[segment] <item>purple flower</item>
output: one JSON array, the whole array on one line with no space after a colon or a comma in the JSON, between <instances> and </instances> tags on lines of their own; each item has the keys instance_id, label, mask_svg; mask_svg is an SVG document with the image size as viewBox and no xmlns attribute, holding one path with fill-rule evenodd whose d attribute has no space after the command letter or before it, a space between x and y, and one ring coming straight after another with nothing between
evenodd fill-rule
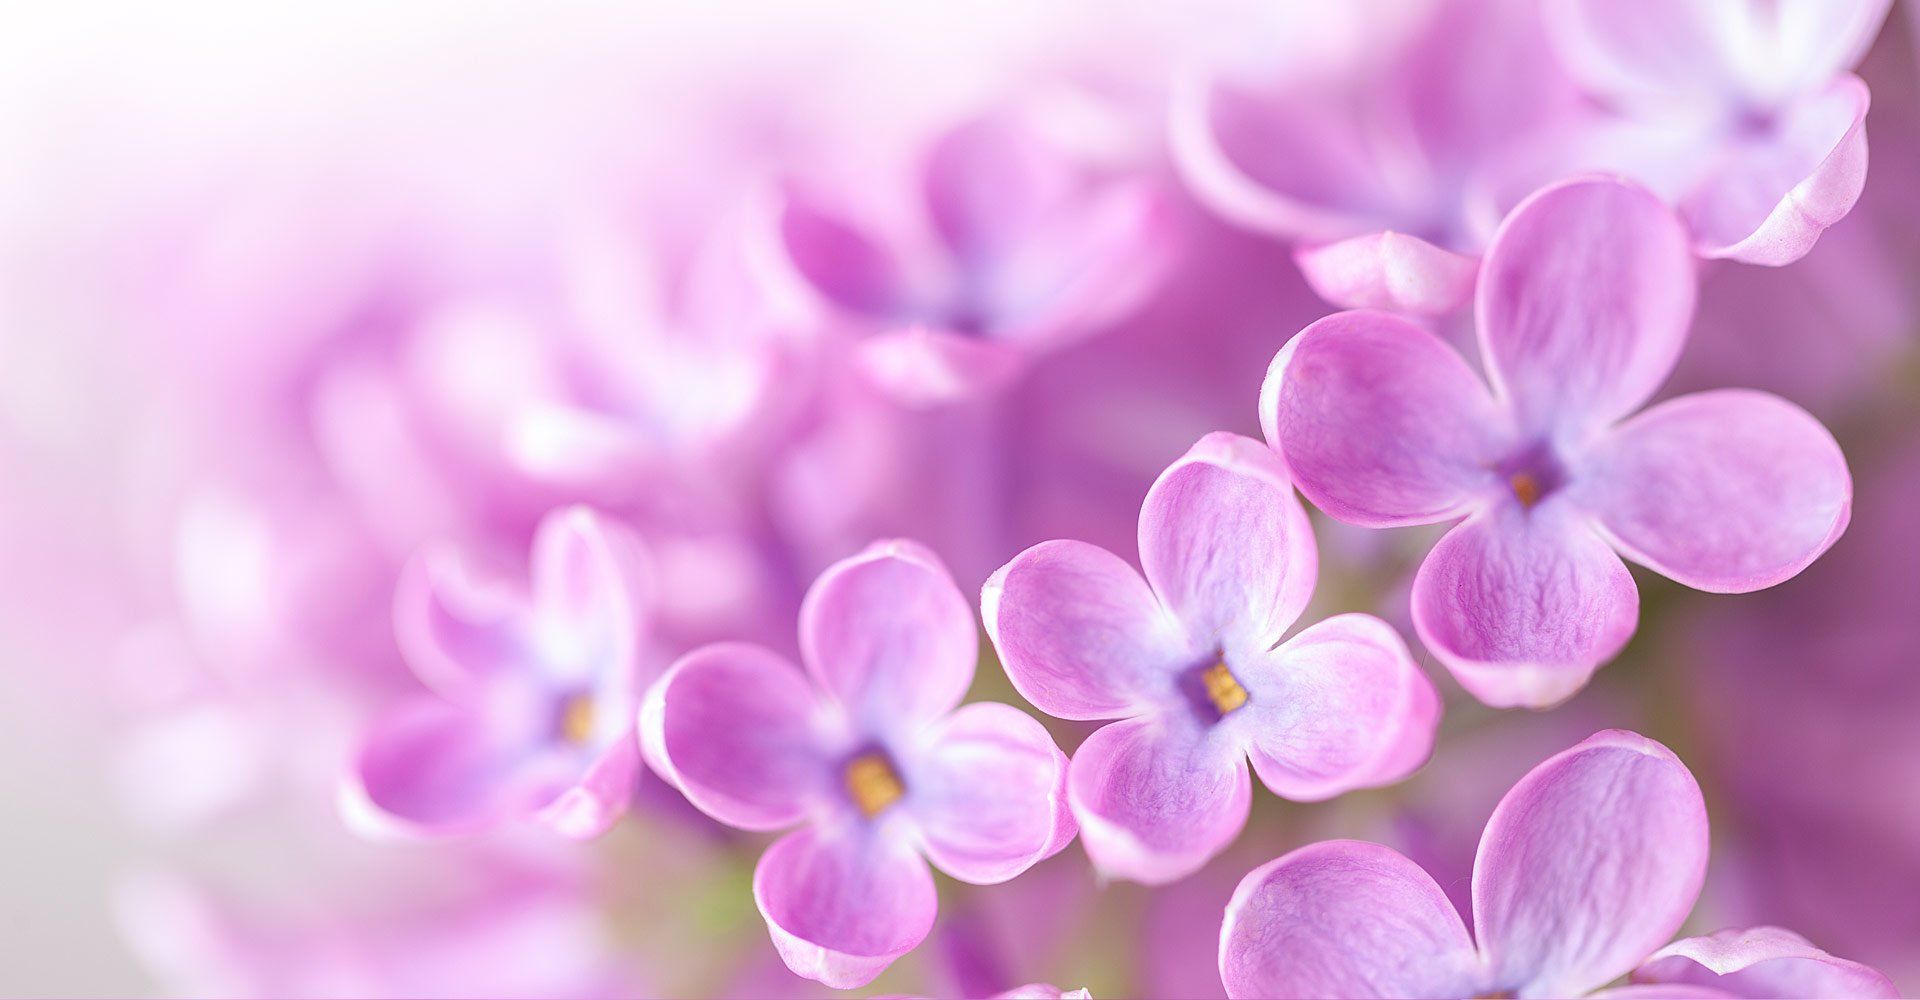
<instances>
[{"instance_id":1,"label":"purple flower","mask_svg":"<svg viewBox=\"0 0 1920 1000\"><path fill-rule=\"evenodd\" d=\"M1041 710L1065 719L1121 719L1094 732L1073 756L1067 794L1089 854L1103 873L1147 883L1165 883L1187 876L1228 845L1246 823L1252 794L1247 759L1272 791L1295 800L1321 800L1358 787L1396 782L1424 761L1431 748L1439 706L1435 692L1392 627L1367 615L1340 615L1282 641L1311 598L1318 561L1307 519L1273 453L1246 438L1215 432L1160 474L1141 507L1138 542L1145 579L1118 556L1084 542L1048 541L1020 553L989 580L981 596L986 627L1016 688Z\"/></svg>"},{"instance_id":2,"label":"purple flower","mask_svg":"<svg viewBox=\"0 0 1920 1000\"><path fill-rule=\"evenodd\" d=\"M1606 730L1540 764L1519 781L1496 807L1482 836L1472 876L1472 931L1429 873L1390 848L1359 841L1329 841L1303 847L1249 873L1227 907L1219 948L1220 974L1229 996L1473 996L1568 997L1590 994L1630 971L1642 983L1687 984L1678 988L1633 987L1608 993L1621 996L1894 996L1891 984L1875 970L1826 955L1796 936L1770 927L1683 940L1661 949L1690 913L1702 886L1709 854L1707 815L1699 787L1685 765L1664 746L1629 731Z\"/></svg>"},{"instance_id":3,"label":"purple flower","mask_svg":"<svg viewBox=\"0 0 1920 1000\"><path fill-rule=\"evenodd\" d=\"M448 549L431 549L408 565L395 596L394 623L402 650L415 675L433 692L405 703L380 720L359 751L342 797L348 820L360 826L426 835L467 835L528 818L567 836L586 839L604 833L627 807L642 769L633 723L645 681L642 670L644 555L636 535L587 508L572 507L549 514L536 531L528 584L475 575Z\"/></svg>"},{"instance_id":4,"label":"purple flower","mask_svg":"<svg viewBox=\"0 0 1920 1000\"><path fill-rule=\"evenodd\" d=\"M1671 3L1664 0L1562 0L1546 7L1550 36L1569 73L1607 109L1597 119L1566 134L1542 135L1548 159L1563 167L1621 169L1671 200L1692 231L1695 248L1701 256L1770 265L1790 264L1807 253L1824 230L1848 214L1864 187L1868 158L1865 122L1870 97L1866 85L1850 72L1878 33L1892 0L1833 0L1819 4Z\"/></svg>"},{"instance_id":5,"label":"purple flower","mask_svg":"<svg viewBox=\"0 0 1920 1000\"><path fill-rule=\"evenodd\" d=\"M1636 628L1639 592L1616 551L1681 583L1712 592L1746 592L1779 583L1803 569L1838 537L1848 521L1852 486L1844 459L1827 430L1801 409L1772 395L1731 389L1677 397L1629 418L1667 376L1682 345L1694 296L1693 267L1682 229L1666 206L1640 188L1607 179L1580 179L1549 188L1514 210L1489 249L1476 291L1479 339L1492 391L1454 350L1422 327L1381 313L1347 312L1313 323L1277 354L1262 392L1262 426L1306 497L1335 518L1373 528L1463 520L1428 554L1413 583L1412 614L1419 636L1469 690L1492 706L1547 706L1579 690L1595 668L1617 654Z\"/></svg>"},{"instance_id":6,"label":"purple flower","mask_svg":"<svg viewBox=\"0 0 1920 1000\"><path fill-rule=\"evenodd\" d=\"M649 761L696 806L719 821L750 831L805 825L769 846L756 867L753 893L781 956L795 973L841 989L864 985L926 937L936 914L935 886L927 861L966 883L1002 883L1063 848L1076 831L1062 798L1067 762L1043 727L1023 712L998 702L958 706L972 680L978 655L978 632L967 603L936 556L913 542L883 541L828 568L811 587L801 609L800 642L805 673L774 652L737 642L704 646L677 661L647 695L639 724Z\"/></svg>"},{"instance_id":7,"label":"purple flower","mask_svg":"<svg viewBox=\"0 0 1920 1000\"><path fill-rule=\"evenodd\" d=\"M930 149L921 180L921 216L881 237L792 191L779 220L780 241L795 273L835 316L863 334L856 362L872 380L906 403L931 406L991 390L1016 374L1032 356L1093 333L1130 310L1152 290L1168 258L1169 231L1161 196L1148 181L1103 172L1086 157L1074 156L1033 124L1005 114L969 120L944 135Z\"/></svg>"}]
</instances>

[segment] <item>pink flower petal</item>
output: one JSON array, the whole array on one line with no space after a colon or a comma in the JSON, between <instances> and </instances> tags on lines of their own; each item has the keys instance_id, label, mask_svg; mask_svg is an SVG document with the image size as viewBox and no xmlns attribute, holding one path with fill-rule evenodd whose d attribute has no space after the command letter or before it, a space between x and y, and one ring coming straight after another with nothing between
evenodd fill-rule
<instances>
[{"instance_id":1,"label":"pink flower petal","mask_svg":"<svg viewBox=\"0 0 1920 1000\"><path fill-rule=\"evenodd\" d=\"M1203 438L1158 477L1142 506L1138 529L1142 565L1147 579L1196 644L1248 641L1272 645L1294 623L1310 598L1317 578L1317 553L1310 525L1278 458L1258 441L1218 431Z\"/></svg>"},{"instance_id":2,"label":"pink flower petal","mask_svg":"<svg viewBox=\"0 0 1920 1000\"><path fill-rule=\"evenodd\" d=\"M752 830L779 829L799 821L830 792L832 774L820 728L821 704L800 669L767 650L741 643L721 643L700 648L679 659L648 692L639 714L640 738L652 767L705 813L729 825Z\"/></svg>"},{"instance_id":3,"label":"pink flower petal","mask_svg":"<svg viewBox=\"0 0 1920 1000\"><path fill-rule=\"evenodd\" d=\"M971 609L942 562L930 550L909 540L880 541L824 570L808 591L800 612L800 643L805 663L817 682L871 732L897 732L937 719L959 704L972 680L978 655L978 631Z\"/></svg>"},{"instance_id":4,"label":"pink flower petal","mask_svg":"<svg viewBox=\"0 0 1920 1000\"><path fill-rule=\"evenodd\" d=\"M877 826L856 823L832 829L807 828L787 835L769 847L754 869L753 894L783 961L796 974L841 990L866 985L898 958L918 945L931 929L938 908L934 883L926 862L903 841L881 835Z\"/></svg>"},{"instance_id":5,"label":"pink flower petal","mask_svg":"<svg viewBox=\"0 0 1920 1000\"><path fill-rule=\"evenodd\" d=\"M1022 696L1049 715L1066 719L1106 719L1138 714L1176 699L1175 671L1191 664L1195 654L1179 622L1169 614L1136 571L1117 556L1083 542L1056 539L1028 548L995 573L982 590L982 617L1009 679Z\"/></svg>"},{"instance_id":6,"label":"pink flower petal","mask_svg":"<svg viewBox=\"0 0 1920 1000\"><path fill-rule=\"evenodd\" d=\"M1645 189L1613 179L1589 178L1563 182L1534 194L1509 214L1485 256L1480 274L1476 308L1482 354L1497 395L1510 402L1523 431L1581 434L1634 411L1667 379L1685 339L1695 297L1694 263L1685 230L1669 208Z\"/></svg>"},{"instance_id":7,"label":"pink flower petal","mask_svg":"<svg viewBox=\"0 0 1920 1000\"><path fill-rule=\"evenodd\" d=\"M891 254L854 226L816 205L799 192L789 189L776 217L779 243L787 261L809 289L828 306L862 316L890 316L907 302L903 279Z\"/></svg>"},{"instance_id":8,"label":"pink flower petal","mask_svg":"<svg viewBox=\"0 0 1920 1000\"><path fill-rule=\"evenodd\" d=\"M1714 592L1744 592L1771 586L1796 575L1836 541L1850 518L1852 486L1845 460L1832 436L1809 413L1776 396L1747 390L1722 390L1679 397L1634 416L1602 441L1573 487L1575 501L1590 512L1628 557L1689 586Z\"/></svg>"},{"instance_id":9,"label":"pink flower petal","mask_svg":"<svg viewBox=\"0 0 1920 1000\"><path fill-rule=\"evenodd\" d=\"M1245 825L1250 806L1251 784L1244 755L1235 740L1219 727L1208 727L1184 707L1109 724L1092 734L1075 753L1069 771L1068 796L1087 853L1104 876L1162 885L1186 877L1226 847Z\"/></svg>"},{"instance_id":10,"label":"pink flower petal","mask_svg":"<svg viewBox=\"0 0 1920 1000\"><path fill-rule=\"evenodd\" d=\"M1832 956L1796 934L1780 928L1762 926L1682 939L1658 951L1632 975L1637 983L1686 985L1723 991L1727 995L1742 997L1769 997L1892 998L1900 995L1888 976L1868 966Z\"/></svg>"},{"instance_id":11,"label":"pink flower petal","mask_svg":"<svg viewBox=\"0 0 1920 1000\"><path fill-rule=\"evenodd\" d=\"M1044 728L1030 716L1009 705L984 701L964 706L935 726L926 736L925 749L906 762L907 806L920 827L925 853L935 866L953 877L978 885L1004 882L1065 847L1077 830L1066 800L1067 759Z\"/></svg>"},{"instance_id":12,"label":"pink flower petal","mask_svg":"<svg viewBox=\"0 0 1920 1000\"><path fill-rule=\"evenodd\" d=\"M537 814L537 819L548 828L566 837L583 840L600 836L610 830L626 811L634 796L643 771L642 754L637 735L629 732L606 748L589 766L579 782L563 791Z\"/></svg>"},{"instance_id":13,"label":"pink flower petal","mask_svg":"<svg viewBox=\"0 0 1920 1000\"><path fill-rule=\"evenodd\" d=\"M1313 625L1251 665L1240 658L1238 677L1250 692L1250 702L1226 716L1221 724L1245 733L1253 766L1263 782L1278 795L1301 801L1319 801L1353 789L1399 781L1423 763L1431 752L1440 707L1437 693L1392 627L1369 615L1346 613Z\"/></svg>"},{"instance_id":14,"label":"pink flower petal","mask_svg":"<svg viewBox=\"0 0 1920 1000\"><path fill-rule=\"evenodd\" d=\"M899 402L914 407L935 407L991 392L1012 380L1026 362L1023 352L1008 342L919 327L872 335L859 342L855 360L864 376Z\"/></svg>"},{"instance_id":15,"label":"pink flower petal","mask_svg":"<svg viewBox=\"0 0 1920 1000\"><path fill-rule=\"evenodd\" d=\"M475 834L530 815L553 800L574 779L565 760L516 739L481 716L431 697L407 703L380 720L361 748L350 775L346 803L350 821L372 833L393 832L417 836L461 836Z\"/></svg>"},{"instance_id":16,"label":"pink flower petal","mask_svg":"<svg viewBox=\"0 0 1920 1000\"><path fill-rule=\"evenodd\" d=\"M1415 575L1411 612L1419 638L1470 692L1488 705L1542 707L1562 701L1583 686L1593 670L1616 655L1637 628L1639 596L1629 571L1598 534L1567 505L1550 500L1526 512L1516 504L1495 505L1451 530L1430 552Z\"/></svg>"},{"instance_id":17,"label":"pink flower petal","mask_svg":"<svg viewBox=\"0 0 1920 1000\"><path fill-rule=\"evenodd\" d=\"M1509 441L1500 412L1482 382L1462 358L1435 335L1399 317L1375 312L1344 312L1315 322L1291 340L1276 356L1267 374L1259 405L1267 441L1279 451L1301 492L1316 506L1339 520L1371 527L1432 523L1457 517L1473 508L1482 492L1497 485L1490 469L1503 455Z\"/></svg>"},{"instance_id":18,"label":"pink flower petal","mask_svg":"<svg viewBox=\"0 0 1920 1000\"><path fill-rule=\"evenodd\" d=\"M1006 116L975 118L947 132L931 146L923 178L928 209L936 230L956 256L964 259L988 257L1004 252L1030 234L1044 217L1072 194L1079 179L1067 161L1051 149L1044 138L1031 133Z\"/></svg>"},{"instance_id":19,"label":"pink flower petal","mask_svg":"<svg viewBox=\"0 0 1920 1000\"><path fill-rule=\"evenodd\" d=\"M630 529L586 507L574 506L543 517L534 538L531 571L535 604L534 637L540 662L559 683L591 684L600 677L633 671L639 653L650 574L642 542Z\"/></svg>"},{"instance_id":20,"label":"pink flower petal","mask_svg":"<svg viewBox=\"0 0 1920 1000\"><path fill-rule=\"evenodd\" d=\"M523 626L529 614L527 593L472 573L454 549L429 549L407 563L396 586L394 604L395 635L404 659L418 678L442 697L459 704L476 706L484 701L487 687L524 672L531 655Z\"/></svg>"},{"instance_id":21,"label":"pink flower petal","mask_svg":"<svg viewBox=\"0 0 1920 1000\"><path fill-rule=\"evenodd\" d=\"M1325 841L1300 848L1247 874L1228 904L1219 947L1220 976L1229 997L1427 997L1479 995L1479 968L1472 942L1457 910L1425 871L1395 851L1379 845L1355 841Z\"/></svg>"},{"instance_id":22,"label":"pink flower petal","mask_svg":"<svg viewBox=\"0 0 1920 1000\"><path fill-rule=\"evenodd\" d=\"M1794 262L1810 251L1822 233L1849 213L1864 189L1869 164L1865 124L1870 95L1864 83L1851 75L1836 80L1829 88L1784 108L1768 136L1739 142L1681 206L1700 255L1711 258L1728 258L1753 264L1778 266Z\"/></svg>"},{"instance_id":23,"label":"pink flower petal","mask_svg":"<svg viewBox=\"0 0 1920 1000\"><path fill-rule=\"evenodd\" d=\"M1421 315L1439 315L1451 312L1471 298L1479 263L1477 258L1455 253L1413 236L1387 230L1296 250L1295 260L1312 289L1331 304L1345 308L1366 308Z\"/></svg>"},{"instance_id":24,"label":"pink flower petal","mask_svg":"<svg viewBox=\"0 0 1920 1000\"><path fill-rule=\"evenodd\" d=\"M1630 732L1609 729L1545 761L1514 786L1495 809L1480 842L1473 875L1474 924L1496 988L1526 995L1578 996L1598 988L1635 967L1677 931L1693 907L1703 882L1709 847L1706 810L1696 781L1667 747Z\"/></svg>"}]
</instances>

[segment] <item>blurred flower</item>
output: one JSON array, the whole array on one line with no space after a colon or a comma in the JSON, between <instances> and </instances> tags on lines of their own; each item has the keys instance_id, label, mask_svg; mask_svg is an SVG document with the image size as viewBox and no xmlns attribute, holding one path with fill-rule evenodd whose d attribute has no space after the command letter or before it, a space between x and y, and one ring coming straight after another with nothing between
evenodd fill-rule
<instances>
[{"instance_id":1,"label":"blurred flower","mask_svg":"<svg viewBox=\"0 0 1920 1000\"><path fill-rule=\"evenodd\" d=\"M1017 556L990 579L982 595L983 617L1011 681L1029 701L1050 714L1067 719L1121 719L1096 731L1074 755L1067 790L1089 854L1104 873L1155 885L1184 878L1226 847L1245 825L1252 796L1247 757L1269 789L1289 798L1318 801L1358 787L1396 782L1422 763L1431 749L1439 699L1392 628L1368 615L1343 615L1317 624L1282 642L1312 595L1318 564L1311 530L1275 456L1252 440L1219 432L1204 438L1160 476L1141 507L1139 541L1144 577L1106 550L1076 541L1047 541Z\"/></svg>"},{"instance_id":2,"label":"blurred flower","mask_svg":"<svg viewBox=\"0 0 1920 1000\"><path fill-rule=\"evenodd\" d=\"M1411 606L1418 635L1464 686L1489 705L1542 707L1564 700L1622 648L1637 626L1639 592L1615 549L1681 583L1712 592L1746 592L1788 580L1833 543L1847 524L1851 486L1844 458L1824 427L1785 399L1747 391L1704 392L1666 402L1622 423L1667 377L1685 338L1695 290L1684 234L1668 208L1642 189L1602 178L1554 185L1514 210L1490 249L1478 283L1479 336L1493 391L1437 336L1404 320L1379 313L1345 312L1311 325L1277 354L1261 398L1265 431L1306 497L1333 517L1374 528L1465 519L1430 552L1414 581Z\"/></svg>"},{"instance_id":3,"label":"blurred flower","mask_svg":"<svg viewBox=\"0 0 1920 1000\"><path fill-rule=\"evenodd\" d=\"M957 707L973 677L979 643L972 613L936 556L911 542L889 541L835 564L817 579L802 608L800 628L805 674L771 651L735 642L702 647L679 660L648 694L641 713L641 734L651 763L698 807L725 824L766 831L807 823L770 846L754 870L754 896L783 959L794 972L838 988L862 986L923 940L933 924L937 904L928 860L956 878L982 885L1006 881L1065 847L1075 830L1062 800L1066 761L1042 726L1018 710L996 702Z\"/></svg>"}]
</instances>

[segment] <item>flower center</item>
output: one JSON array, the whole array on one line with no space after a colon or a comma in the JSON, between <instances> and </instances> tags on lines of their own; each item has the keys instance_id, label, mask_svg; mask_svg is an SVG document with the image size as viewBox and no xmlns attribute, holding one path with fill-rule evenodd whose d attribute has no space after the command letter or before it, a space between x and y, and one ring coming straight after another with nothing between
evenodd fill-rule
<instances>
[{"instance_id":1,"label":"flower center","mask_svg":"<svg viewBox=\"0 0 1920 1000\"><path fill-rule=\"evenodd\" d=\"M1218 712L1223 716L1244 705L1248 700L1248 694L1223 661L1206 668L1201 675L1202 685L1206 695Z\"/></svg>"},{"instance_id":2,"label":"flower center","mask_svg":"<svg viewBox=\"0 0 1920 1000\"><path fill-rule=\"evenodd\" d=\"M1523 448L1496 466L1495 471L1504 478L1510 491L1523 510L1531 509L1565 485L1568 479L1568 472L1550 442L1540 441Z\"/></svg>"},{"instance_id":3,"label":"flower center","mask_svg":"<svg viewBox=\"0 0 1920 1000\"><path fill-rule=\"evenodd\" d=\"M1533 474L1525 472L1511 474L1509 481L1512 491L1521 504L1523 508L1531 508L1541 497L1542 489L1539 482Z\"/></svg>"},{"instance_id":4,"label":"flower center","mask_svg":"<svg viewBox=\"0 0 1920 1000\"><path fill-rule=\"evenodd\" d=\"M593 697L584 693L567 697L561 707L559 725L559 736L568 743L584 745L593 735L595 719L595 705Z\"/></svg>"},{"instance_id":5,"label":"flower center","mask_svg":"<svg viewBox=\"0 0 1920 1000\"><path fill-rule=\"evenodd\" d=\"M854 758L845 766L844 779L850 797L866 817L873 818L904 796L904 786L885 754L878 751L869 751Z\"/></svg>"}]
</instances>

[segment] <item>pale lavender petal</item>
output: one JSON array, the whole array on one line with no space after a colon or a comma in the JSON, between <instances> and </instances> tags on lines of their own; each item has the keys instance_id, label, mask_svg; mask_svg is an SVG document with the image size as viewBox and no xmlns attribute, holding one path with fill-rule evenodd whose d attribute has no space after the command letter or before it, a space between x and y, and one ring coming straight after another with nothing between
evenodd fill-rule
<instances>
[{"instance_id":1,"label":"pale lavender petal","mask_svg":"<svg viewBox=\"0 0 1920 1000\"><path fill-rule=\"evenodd\" d=\"M1069 771L1068 797L1089 857L1104 876L1163 885L1189 875L1226 847L1245 825L1251 802L1251 785L1245 757L1237 742L1184 707L1109 724L1092 734L1075 753Z\"/></svg>"},{"instance_id":2,"label":"pale lavender petal","mask_svg":"<svg viewBox=\"0 0 1920 1000\"><path fill-rule=\"evenodd\" d=\"M1180 231L1170 224L1166 195L1149 181L1112 180L1090 187L1061 207L1018 244L990 262L983 276L985 304L995 318L988 336L1032 350L1055 349L1092 334L1136 308L1154 292L1175 255Z\"/></svg>"},{"instance_id":3,"label":"pale lavender petal","mask_svg":"<svg viewBox=\"0 0 1920 1000\"><path fill-rule=\"evenodd\" d=\"M1760 927L1726 930L1707 936L1681 939L1663 948L1632 974L1638 983L1679 984L1719 990L1730 996L1757 998L1825 997L1830 998L1891 998L1900 995L1887 975L1866 965L1832 956L1791 931L1776 927Z\"/></svg>"},{"instance_id":4,"label":"pale lavender petal","mask_svg":"<svg viewBox=\"0 0 1920 1000\"><path fill-rule=\"evenodd\" d=\"M1396 782L1422 764L1430 753L1440 709L1437 693L1391 625L1366 614L1345 614L1319 622L1264 656L1235 658L1235 675L1249 693L1249 702L1225 716L1221 724L1243 734L1256 773L1275 794L1301 801L1319 801L1353 789Z\"/></svg>"},{"instance_id":5,"label":"pale lavender petal","mask_svg":"<svg viewBox=\"0 0 1920 1000\"><path fill-rule=\"evenodd\" d=\"M939 558L923 546L905 539L875 542L860 553L832 565L818 577L806 595L800 614L800 644L809 672L851 714L877 731L893 731L926 723L958 706L972 680L978 654L978 632L972 611Z\"/></svg>"},{"instance_id":6,"label":"pale lavender petal","mask_svg":"<svg viewBox=\"0 0 1920 1000\"><path fill-rule=\"evenodd\" d=\"M1821 234L1851 211L1865 185L1869 158L1865 126L1870 96L1863 81L1846 75L1818 93L1784 108L1765 136L1738 142L1724 157L1721 164L1680 206L1701 256L1776 266L1792 263L1810 251Z\"/></svg>"},{"instance_id":7,"label":"pale lavender petal","mask_svg":"<svg viewBox=\"0 0 1920 1000\"><path fill-rule=\"evenodd\" d=\"M1414 236L1388 231L1361 235L1331 243L1299 248L1294 257L1308 283L1319 296L1338 307L1376 309L1419 315L1440 315L1450 312L1471 298L1479 259L1447 250Z\"/></svg>"},{"instance_id":8,"label":"pale lavender petal","mask_svg":"<svg viewBox=\"0 0 1920 1000\"><path fill-rule=\"evenodd\" d=\"M543 517L535 535L531 564L535 616L531 636L540 665L560 683L591 684L603 677L632 670L641 644L650 573L643 545L634 531L587 507L572 506Z\"/></svg>"},{"instance_id":9,"label":"pale lavender petal","mask_svg":"<svg viewBox=\"0 0 1920 1000\"><path fill-rule=\"evenodd\" d=\"M1024 352L1010 343L921 327L913 327L869 336L859 343L855 357L863 375L898 401L912 407L933 407L988 393L1006 384L1020 371L1025 360Z\"/></svg>"},{"instance_id":10,"label":"pale lavender petal","mask_svg":"<svg viewBox=\"0 0 1920 1000\"><path fill-rule=\"evenodd\" d=\"M857 228L816 205L796 191L788 191L777 217L779 243L788 262L813 293L832 306L861 316L884 317L896 314L908 301L902 278L893 256Z\"/></svg>"},{"instance_id":11,"label":"pale lavender petal","mask_svg":"<svg viewBox=\"0 0 1920 1000\"><path fill-rule=\"evenodd\" d=\"M931 929L938 908L933 879L927 864L904 840L884 836L878 827L857 822L829 829L810 827L787 835L769 847L754 869L753 894L781 957L794 973L841 990L866 985L898 958L918 945Z\"/></svg>"},{"instance_id":12,"label":"pale lavender petal","mask_svg":"<svg viewBox=\"0 0 1920 1000\"><path fill-rule=\"evenodd\" d=\"M1748 390L1722 390L1678 397L1634 416L1603 439L1572 486L1572 499L1594 516L1624 555L1690 587L1715 592L1744 592L1771 586L1793 577L1833 544L1850 520L1852 485L1846 462L1836 442L1821 424L1799 407L1777 396Z\"/></svg>"},{"instance_id":13,"label":"pale lavender petal","mask_svg":"<svg viewBox=\"0 0 1920 1000\"><path fill-rule=\"evenodd\" d=\"M1455 997L1481 995L1477 955L1459 913L1426 872L1399 853L1377 844L1345 840L1314 843L1249 872L1228 904L1219 944L1219 974L1229 997Z\"/></svg>"},{"instance_id":14,"label":"pale lavender petal","mask_svg":"<svg viewBox=\"0 0 1920 1000\"><path fill-rule=\"evenodd\" d=\"M1069 719L1107 719L1139 714L1175 698L1174 676L1196 656L1180 625L1159 602L1138 572L1117 556L1081 541L1054 540L1031 547L994 573L982 590L982 617L1009 679L1024 698L1051 716Z\"/></svg>"},{"instance_id":15,"label":"pale lavender petal","mask_svg":"<svg viewBox=\"0 0 1920 1000\"><path fill-rule=\"evenodd\" d=\"M1704 877L1709 848L1706 810L1698 785L1683 763L1665 746L1634 733L1608 729L1540 764L1510 790L1490 818L1476 856L1473 880L1474 925L1496 989L1534 996L1579 996L1600 987L1634 968L1678 930L1694 905Z\"/></svg>"},{"instance_id":16,"label":"pale lavender petal","mask_svg":"<svg viewBox=\"0 0 1920 1000\"><path fill-rule=\"evenodd\" d=\"M396 586L394 602L395 636L408 666L423 683L448 700L473 707L483 703L487 687L524 672L531 652L523 628L530 607L526 593L473 573L453 549L430 549L406 564Z\"/></svg>"},{"instance_id":17,"label":"pale lavender petal","mask_svg":"<svg viewBox=\"0 0 1920 1000\"><path fill-rule=\"evenodd\" d=\"M1618 653L1637 627L1639 595L1629 571L1600 535L1567 505L1549 500L1525 512L1516 503L1493 506L1451 530L1430 552L1415 575L1411 612L1419 638L1469 692L1494 707L1546 707L1579 691L1594 670Z\"/></svg>"},{"instance_id":18,"label":"pale lavender petal","mask_svg":"<svg viewBox=\"0 0 1920 1000\"><path fill-rule=\"evenodd\" d=\"M1496 486L1490 467L1503 455L1511 435L1504 430L1503 417L1483 383L1457 352L1431 333L1401 318L1377 312L1346 312L1310 324L1277 354L1265 379L1260 402L1263 430L1308 501L1339 520L1372 527L1430 523L1454 518L1470 510L1485 491Z\"/></svg>"},{"instance_id":19,"label":"pale lavender petal","mask_svg":"<svg viewBox=\"0 0 1920 1000\"><path fill-rule=\"evenodd\" d=\"M934 865L957 879L978 885L1004 882L1065 847L1077 830L1066 800L1067 761L1043 726L1022 711L1002 703L982 702L964 706L931 728L921 749L902 762L908 794L903 803L920 828L923 850Z\"/></svg>"},{"instance_id":20,"label":"pale lavender petal","mask_svg":"<svg viewBox=\"0 0 1920 1000\"><path fill-rule=\"evenodd\" d=\"M475 834L533 814L567 786L566 763L492 725L484 717L436 699L419 699L394 710L375 725L355 760L342 803L351 824L373 833L394 832L418 836L458 836Z\"/></svg>"},{"instance_id":21,"label":"pale lavender petal","mask_svg":"<svg viewBox=\"0 0 1920 1000\"><path fill-rule=\"evenodd\" d=\"M1613 421L1639 407L1669 375L1686 335L1695 299L1695 265L1685 229L1667 206L1643 188L1614 179L1586 178L1559 183L1529 197L1507 217L1484 258L1475 304L1483 356L1497 395L1509 401L1524 431L1582 433Z\"/></svg>"},{"instance_id":22,"label":"pale lavender petal","mask_svg":"<svg viewBox=\"0 0 1920 1000\"><path fill-rule=\"evenodd\" d=\"M637 735L630 730L606 748L592 761L579 781L563 791L537 814L537 819L548 828L566 837L583 840L600 836L612 828L632 802L643 770L642 753Z\"/></svg>"},{"instance_id":23,"label":"pale lavender petal","mask_svg":"<svg viewBox=\"0 0 1920 1000\"><path fill-rule=\"evenodd\" d=\"M976 118L949 131L934 143L928 155L923 185L929 213L939 235L961 260L976 260L1001 253L1030 234L1043 217L1071 194L1078 179L1068 163L1048 145L1045 139L1024 129L1005 115Z\"/></svg>"},{"instance_id":24,"label":"pale lavender petal","mask_svg":"<svg viewBox=\"0 0 1920 1000\"><path fill-rule=\"evenodd\" d=\"M1311 527L1277 456L1257 441L1218 431L1204 437L1158 476L1141 508L1138 531L1143 572L1162 602L1178 617L1195 644L1218 646L1222 641L1276 643L1304 609L1317 580L1317 552Z\"/></svg>"},{"instance_id":25,"label":"pale lavender petal","mask_svg":"<svg viewBox=\"0 0 1920 1000\"><path fill-rule=\"evenodd\" d=\"M752 830L779 829L799 821L832 791L833 774L821 728L822 705L801 671L783 658L759 647L738 643L722 643L699 648L678 660L648 692L639 713L640 738L651 766L705 813L729 825Z\"/></svg>"}]
</instances>

